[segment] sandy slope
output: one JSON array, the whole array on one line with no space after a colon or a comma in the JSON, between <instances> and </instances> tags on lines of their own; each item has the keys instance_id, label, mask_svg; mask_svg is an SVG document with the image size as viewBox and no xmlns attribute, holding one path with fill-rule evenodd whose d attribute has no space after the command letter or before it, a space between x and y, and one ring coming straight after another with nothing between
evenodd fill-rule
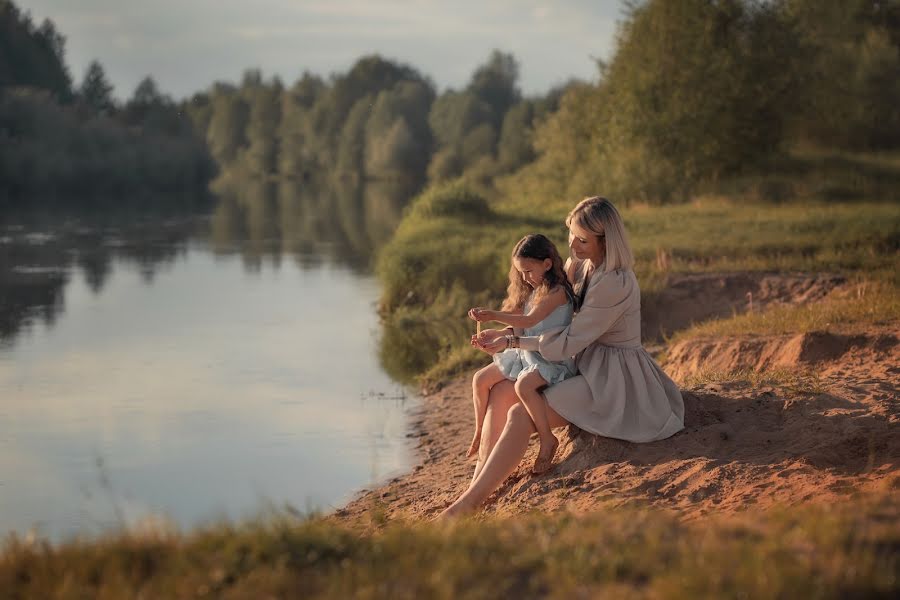
<instances>
[{"instance_id":1,"label":"sandy slope","mask_svg":"<svg viewBox=\"0 0 900 600\"><path fill-rule=\"evenodd\" d=\"M758 365L760 355L779 355L779 366L814 374L809 383L770 385L738 381L685 388L686 428L668 440L647 444L636 444L594 436L571 427L557 431L562 442L558 465L549 473L535 478L528 472L537 450L535 437L524 461L485 507L485 514L511 515L530 509L579 511L636 502L674 511L689 521L711 512L727 512L782 503L831 502L861 491L900 490L900 328L882 327L836 344L831 336L813 334L791 342L795 351L784 350L785 339L774 338L745 352L739 340L720 340L712 343L730 345L733 364ZM469 381L462 377L424 400L411 417L422 461L413 472L365 492L335 515L339 518L367 518L379 513L387 518L427 518L443 509L467 487L473 464L462 456L471 438L472 419ZM705 350L695 348L669 363L666 368L684 376Z\"/></svg>"}]
</instances>

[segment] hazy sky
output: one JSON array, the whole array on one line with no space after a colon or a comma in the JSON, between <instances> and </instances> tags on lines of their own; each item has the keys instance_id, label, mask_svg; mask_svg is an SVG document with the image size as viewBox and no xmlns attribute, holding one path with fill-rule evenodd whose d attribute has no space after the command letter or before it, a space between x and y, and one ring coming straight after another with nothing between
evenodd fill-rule
<instances>
[{"instance_id":1,"label":"hazy sky","mask_svg":"<svg viewBox=\"0 0 900 600\"><path fill-rule=\"evenodd\" d=\"M358 57L373 52L411 65L432 78L440 89L464 86L475 67L484 61L493 47L515 54L521 65L520 85L525 93L542 92L572 76L594 80L596 73L594 58L608 57L621 11L619 0L263 0L13 0L37 22L49 17L66 37L67 61L76 84L81 82L87 64L94 58L102 63L120 98L130 96L139 79L151 73L164 91L178 98L206 88L215 80L238 81L245 68L260 67L267 77L277 73L288 86L305 70L323 75L346 71Z\"/></svg>"}]
</instances>

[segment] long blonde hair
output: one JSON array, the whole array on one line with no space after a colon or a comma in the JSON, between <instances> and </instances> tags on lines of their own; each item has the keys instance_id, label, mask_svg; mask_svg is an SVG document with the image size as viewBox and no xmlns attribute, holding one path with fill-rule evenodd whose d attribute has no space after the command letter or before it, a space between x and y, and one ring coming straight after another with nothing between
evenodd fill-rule
<instances>
[{"instance_id":1,"label":"long blonde hair","mask_svg":"<svg viewBox=\"0 0 900 600\"><path fill-rule=\"evenodd\" d=\"M601 271L610 271L619 269L632 270L634 266L634 258L628 240L623 220L614 206L608 199L598 196L583 199L566 217L566 225L570 228L574 224L594 234L600 238L605 238L605 260Z\"/></svg>"},{"instance_id":2,"label":"long blonde hair","mask_svg":"<svg viewBox=\"0 0 900 600\"><path fill-rule=\"evenodd\" d=\"M563 261L555 245L545 236L541 234L529 234L522 238L515 246L512 252L507 295L502 307L502 311L517 311L522 310L532 291L529 285L525 283L512 262L514 258L540 260L550 259L552 264L545 274L542 284L537 288L533 290L535 302L544 297L558 286L562 286L570 300L574 300L574 293L571 284L567 278L563 268Z\"/></svg>"}]
</instances>

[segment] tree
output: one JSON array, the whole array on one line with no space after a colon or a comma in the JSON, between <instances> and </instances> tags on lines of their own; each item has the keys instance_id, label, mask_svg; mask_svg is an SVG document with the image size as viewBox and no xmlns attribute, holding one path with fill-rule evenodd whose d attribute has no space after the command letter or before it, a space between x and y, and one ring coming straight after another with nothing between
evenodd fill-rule
<instances>
[{"instance_id":1,"label":"tree","mask_svg":"<svg viewBox=\"0 0 900 600\"><path fill-rule=\"evenodd\" d=\"M152 76L145 76L136 87L130 102L135 105L144 106L150 106L164 103L166 99L160 91L157 84Z\"/></svg>"},{"instance_id":2,"label":"tree","mask_svg":"<svg viewBox=\"0 0 900 600\"><path fill-rule=\"evenodd\" d=\"M212 114L207 135L207 140L212 154L219 164L226 166L235 161L239 153L246 146L246 130L249 114L249 109L247 105L234 89L223 86L217 86L212 96Z\"/></svg>"},{"instance_id":3,"label":"tree","mask_svg":"<svg viewBox=\"0 0 900 600\"><path fill-rule=\"evenodd\" d=\"M249 145L246 155L246 165L252 174L261 175L270 175L276 172L278 153L278 129L280 125L283 87L279 79L275 78L271 84L265 84L259 81L254 89L245 92L250 110L246 133Z\"/></svg>"},{"instance_id":4,"label":"tree","mask_svg":"<svg viewBox=\"0 0 900 600\"><path fill-rule=\"evenodd\" d=\"M191 129L189 119L183 118L171 97L161 92L156 82L150 75L140 81L130 99L126 102L122 114L122 118L128 125L140 127L149 131L165 132L172 135L179 135Z\"/></svg>"},{"instance_id":5,"label":"tree","mask_svg":"<svg viewBox=\"0 0 900 600\"><path fill-rule=\"evenodd\" d=\"M509 108L520 100L521 94L516 84L519 76L519 68L518 63L512 54L494 50L485 64L476 69L466 90L486 103L490 107L492 115L491 122L495 130L499 130L504 117Z\"/></svg>"},{"instance_id":6,"label":"tree","mask_svg":"<svg viewBox=\"0 0 900 600\"><path fill-rule=\"evenodd\" d=\"M510 171L533 160L535 156L532 141L532 124L535 112L531 102L523 101L512 107L504 117L498 144L498 157L501 167L505 170Z\"/></svg>"},{"instance_id":7,"label":"tree","mask_svg":"<svg viewBox=\"0 0 900 600\"><path fill-rule=\"evenodd\" d=\"M309 73L305 73L282 97L281 124L278 130L278 141L279 145L278 168L280 174L290 177L306 178L314 168L314 157L311 143L314 136L311 130L311 109L326 90L326 86L322 79Z\"/></svg>"},{"instance_id":8,"label":"tree","mask_svg":"<svg viewBox=\"0 0 900 600\"><path fill-rule=\"evenodd\" d=\"M535 139L542 156L533 174L539 179L558 181L560 188L546 193L559 197L584 195L599 190L624 200L635 199L662 201L687 192L700 183L756 167L777 152L784 137L784 124L794 105L797 50L795 37L783 20L779 3L752 3L741 0L682 0L678 2L651 0L634 7L620 29L616 51L609 65L602 65L599 85L573 88L565 95L559 111L542 126Z\"/></svg>"},{"instance_id":9,"label":"tree","mask_svg":"<svg viewBox=\"0 0 900 600\"><path fill-rule=\"evenodd\" d=\"M428 120L439 149L453 148L456 153L462 153L462 145L469 133L483 125L491 126L493 117L491 106L472 93L449 91L438 98L432 105ZM479 156L464 156L465 163L473 162ZM488 152L493 152L493 147L481 147L479 151Z\"/></svg>"},{"instance_id":10,"label":"tree","mask_svg":"<svg viewBox=\"0 0 900 600\"><path fill-rule=\"evenodd\" d=\"M73 97L71 76L65 63L65 39L56 29L52 21L46 20L36 28L28 14L24 14L9 0L0 0L0 88L8 86L23 86L34 87L49 91L59 102L68 103Z\"/></svg>"},{"instance_id":11,"label":"tree","mask_svg":"<svg viewBox=\"0 0 900 600\"><path fill-rule=\"evenodd\" d=\"M819 144L855 149L872 149L893 147L900 141L900 23L900 2L893 0L788 0L787 9L803 51L801 67L797 74L802 80L802 102L805 109L793 119L798 135Z\"/></svg>"},{"instance_id":12,"label":"tree","mask_svg":"<svg viewBox=\"0 0 900 600\"><path fill-rule=\"evenodd\" d=\"M337 152L336 171L342 175L357 177L365 177L365 147L366 123L370 115L372 104L372 96L364 96L358 100L351 110L342 129Z\"/></svg>"},{"instance_id":13,"label":"tree","mask_svg":"<svg viewBox=\"0 0 900 600\"><path fill-rule=\"evenodd\" d=\"M366 123L366 174L370 177L394 177L402 175L417 179L423 178L431 150L431 133L428 123L428 116L434 93L431 87L420 81L401 81L392 88L379 93Z\"/></svg>"},{"instance_id":14,"label":"tree","mask_svg":"<svg viewBox=\"0 0 900 600\"><path fill-rule=\"evenodd\" d=\"M98 61L94 60L89 64L82 83L79 90L79 95L82 102L92 109L95 113L102 114L107 114L113 112L115 105L112 95L113 87L109 82L101 65Z\"/></svg>"}]
</instances>

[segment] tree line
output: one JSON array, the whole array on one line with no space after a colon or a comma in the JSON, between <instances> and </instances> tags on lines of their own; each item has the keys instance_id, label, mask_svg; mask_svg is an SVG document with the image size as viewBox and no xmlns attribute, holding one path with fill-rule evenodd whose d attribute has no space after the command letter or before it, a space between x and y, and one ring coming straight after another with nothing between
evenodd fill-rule
<instances>
[{"instance_id":1,"label":"tree line","mask_svg":"<svg viewBox=\"0 0 900 600\"><path fill-rule=\"evenodd\" d=\"M518 86L519 65L513 56L496 50L475 70L465 88L438 93L431 80L412 67L372 55L361 58L346 72L326 78L307 72L288 88L276 77L266 80L260 70L247 70L239 84L219 82L188 100L186 109L225 174L238 177L282 177L301 180L324 174L341 179L439 181L478 171L484 178L515 170L533 159L532 132L537 120L554 110L562 89L553 90L542 97L523 98Z\"/></svg>"},{"instance_id":2,"label":"tree line","mask_svg":"<svg viewBox=\"0 0 900 600\"><path fill-rule=\"evenodd\" d=\"M160 91L152 76L143 79L126 102L119 104L113 99L113 88L99 62L92 62L79 85L74 84L65 60L65 40L49 19L38 26L10 0L0 0L0 206L29 205L61 199L70 204L73 198L111 197L118 202L144 203L149 196L153 202L184 202L204 192L217 169L202 137L197 135L179 103Z\"/></svg>"},{"instance_id":3,"label":"tree line","mask_svg":"<svg viewBox=\"0 0 900 600\"><path fill-rule=\"evenodd\" d=\"M878 152L900 149L900 0L653 0L632 4L619 29L615 51L608 62L599 64L599 82L571 87L561 100L560 106L533 135L538 159L510 183L518 190L531 190L537 197L570 199L600 192L622 200L665 201L681 198L730 177L789 169L791 154L798 148L817 148L831 153Z\"/></svg>"},{"instance_id":4,"label":"tree line","mask_svg":"<svg viewBox=\"0 0 900 600\"><path fill-rule=\"evenodd\" d=\"M623 200L668 201L725 178L779 167L794 148L806 145L847 152L897 149L900 139L900 0L652 0L628 3L611 58L599 62L596 82L571 82L537 97L524 98L518 86L519 66L514 56L495 50L461 89L438 91L432 81L413 67L373 55L362 57L346 72L325 77L307 72L290 86L253 68L237 83L219 82L179 103L159 91L152 78L145 79L123 105L116 102L101 64L92 62L79 85L73 85L64 61L64 40L49 20L37 27L8 0L0 1L0 193L4 198L73 193L192 190L204 187L217 170L225 182L236 178L406 180L427 184L461 177L544 198L575 198L598 191Z\"/></svg>"}]
</instances>

